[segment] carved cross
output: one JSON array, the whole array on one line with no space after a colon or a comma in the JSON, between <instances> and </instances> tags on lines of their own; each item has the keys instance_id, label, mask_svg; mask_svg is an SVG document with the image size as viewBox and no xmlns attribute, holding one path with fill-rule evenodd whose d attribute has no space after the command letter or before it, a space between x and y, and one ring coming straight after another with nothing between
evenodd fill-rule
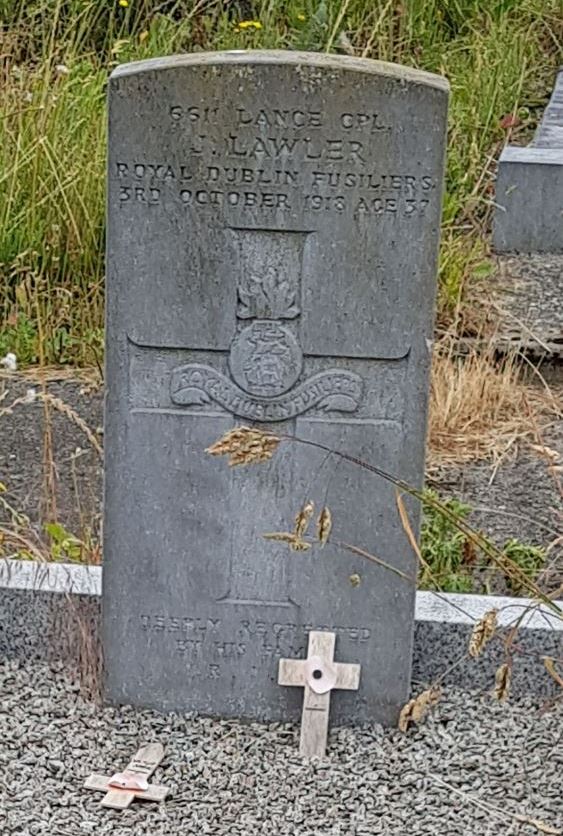
<instances>
[{"instance_id":1,"label":"carved cross","mask_svg":"<svg viewBox=\"0 0 563 836\"><path fill-rule=\"evenodd\" d=\"M330 693L332 689L358 690L361 666L357 664L344 664L334 662L335 634L330 632L319 632L313 631L309 633L308 654L307 659L303 660L281 659L279 663L278 684L286 686L305 687L300 740L300 754L305 757L320 756L325 755L330 705Z\"/></svg>"},{"instance_id":2,"label":"carved cross","mask_svg":"<svg viewBox=\"0 0 563 836\"><path fill-rule=\"evenodd\" d=\"M117 809L126 809L136 798L149 801L160 801L164 800L169 790L165 786L148 785L148 779L156 769L164 757L164 748L158 742L141 747L123 772L108 776L97 774L91 774L83 784L86 789L101 791L106 791L101 801L101 806Z\"/></svg>"}]
</instances>

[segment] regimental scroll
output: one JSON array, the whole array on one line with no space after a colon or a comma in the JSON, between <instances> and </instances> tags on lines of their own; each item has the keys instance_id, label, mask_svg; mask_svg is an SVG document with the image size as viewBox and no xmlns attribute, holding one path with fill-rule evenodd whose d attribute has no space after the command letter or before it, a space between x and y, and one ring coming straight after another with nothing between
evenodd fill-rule
<instances>
[{"instance_id":1,"label":"regimental scroll","mask_svg":"<svg viewBox=\"0 0 563 836\"><path fill-rule=\"evenodd\" d=\"M235 415L257 421L282 421L296 416L314 408L326 411L353 412L358 408L362 393L362 379L357 375L347 371L329 370L314 375L286 394L271 398L260 398L250 395L222 374L208 366L197 364L190 364L174 369L171 378L171 399L175 404L183 406L203 406L214 401Z\"/></svg>"}]
</instances>

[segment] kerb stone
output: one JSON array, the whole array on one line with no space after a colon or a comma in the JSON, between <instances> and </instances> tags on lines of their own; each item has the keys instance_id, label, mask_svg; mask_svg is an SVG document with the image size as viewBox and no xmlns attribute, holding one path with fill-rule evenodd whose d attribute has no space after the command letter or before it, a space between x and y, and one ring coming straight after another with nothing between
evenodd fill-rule
<instances>
[{"instance_id":1,"label":"kerb stone","mask_svg":"<svg viewBox=\"0 0 563 836\"><path fill-rule=\"evenodd\" d=\"M268 464L232 469L203 451L231 427L248 423L322 443L367 460L417 486L422 481L442 186L448 86L444 79L406 68L360 59L293 52L232 52L157 59L118 67L111 77L109 95L106 462L104 572L104 640L108 698L139 705L268 720L299 718L301 695L277 685L278 659L304 656L309 630L335 631L337 657L363 666L360 691L334 694L334 720L393 722L408 695L412 653L414 586L399 576L342 550L340 542L363 547L410 576L415 574L415 558L399 519L394 485L300 444L285 443ZM262 533L291 528L297 509L309 497L332 508L334 537L324 549L290 554L285 545L263 540ZM358 587L348 581L355 572L362 577Z\"/></svg>"}]
</instances>

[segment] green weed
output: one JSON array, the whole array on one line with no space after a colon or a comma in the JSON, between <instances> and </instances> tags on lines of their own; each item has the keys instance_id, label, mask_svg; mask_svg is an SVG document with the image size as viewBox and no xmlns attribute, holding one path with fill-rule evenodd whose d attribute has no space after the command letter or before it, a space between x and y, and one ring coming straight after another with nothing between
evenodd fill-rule
<instances>
[{"instance_id":1,"label":"green weed","mask_svg":"<svg viewBox=\"0 0 563 836\"><path fill-rule=\"evenodd\" d=\"M525 589L516 576L499 574L482 555L479 559L469 539L452 518L450 520L433 505L422 501L423 511L421 530L421 552L424 563L419 570L418 588L449 592L470 593L489 593L499 580L503 582L509 594L522 595ZM515 539L510 539L502 546L502 553L508 563L518 568L529 581L536 582L546 561L546 551L539 547L523 543ZM471 507L454 498L440 500L444 508L454 516L455 520L466 521L471 511ZM440 499L435 491L428 490L423 493L430 501Z\"/></svg>"},{"instance_id":2,"label":"green weed","mask_svg":"<svg viewBox=\"0 0 563 836\"><path fill-rule=\"evenodd\" d=\"M519 566L528 577L535 580L543 568L546 561L546 554L545 550L539 547L523 544L515 539L509 539L504 545L503 550L507 558L518 566ZM509 589L513 594L518 595L522 594L522 585L513 579L507 578L507 584Z\"/></svg>"},{"instance_id":3,"label":"green weed","mask_svg":"<svg viewBox=\"0 0 563 836\"><path fill-rule=\"evenodd\" d=\"M456 311L475 270L487 259L487 229L493 198L494 162L509 130L500 126L501 117L514 112L521 118L515 141L525 140L535 126L562 55L563 23L561 0L349 0L267 0L263 2L216 0L195 3L187 0L131 0L124 6L114 0L0 0L0 34L3 58L0 83L0 343L12 350L19 345L23 362L92 363L103 322L105 148L105 89L108 73L117 63L186 51L241 48L279 48L342 52L402 63L447 75L452 87L439 301L441 320L447 322Z\"/></svg>"},{"instance_id":4,"label":"green weed","mask_svg":"<svg viewBox=\"0 0 563 836\"><path fill-rule=\"evenodd\" d=\"M44 523L44 529L49 541L48 545L49 555L49 559L55 562L63 562L80 563L87 562L91 549L88 544L83 541L66 530L64 526L59 523Z\"/></svg>"},{"instance_id":5,"label":"green weed","mask_svg":"<svg viewBox=\"0 0 563 836\"><path fill-rule=\"evenodd\" d=\"M456 527L453 522L437 511L433 506L423 503L423 513L421 529L421 552L425 565L420 566L419 588L465 593L474 591L474 581L472 573L471 559L472 553L465 534ZM453 498L442 501L448 510L460 519L465 520L471 511L470 507ZM431 491L424 492L434 499L438 499L437 493Z\"/></svg>"}]
</instances>

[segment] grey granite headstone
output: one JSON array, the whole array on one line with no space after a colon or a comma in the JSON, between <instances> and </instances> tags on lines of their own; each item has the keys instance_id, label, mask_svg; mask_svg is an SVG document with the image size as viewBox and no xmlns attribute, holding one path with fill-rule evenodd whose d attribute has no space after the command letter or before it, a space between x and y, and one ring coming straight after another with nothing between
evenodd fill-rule
<instances>
[{"instance_id":1,"label":"grey granite headstone","mask_svg":"<svg viewBox=\"0 0 563 836\"><path fill-rule=\"evenodd\" d=\"M269 464L232 469L203 450L234 425L257 423L278 432L317 440L366 459L417 485L422 479L448 92L445 79L402 67L351 58L289 52L234 52L173 57L118 67L110 81L104 629L109 698L158 708L194 710L205 714L266 719L299 718L301 695L277 685L278 659L304 656L309 629L336 631L338 659L363 665L360 691L334 694L335 719L393 721L408 692L412 650L414 587L396 575L342 551L334 544L298 555L261 538L261 533L287 529L305 497L323 504L327 484L336 540L362 546L412 576L416 564L397 514L393 486L295 443L284 444ZM349 584L353 572L362 575L359 588Z\"/></svg>"},{"instance_id":2,"label":"grey granite headstone","mask_svg":"<svg viewBox=\"0 0 563 836\"><path fill-rule=\"evenodd\" d=\"M508 145L502 150L497 176L493 230L493 242L496 252L563 252L563 70L559 71L553 93L531 144L523 147Z\"/></svg>"}]
</instances>

